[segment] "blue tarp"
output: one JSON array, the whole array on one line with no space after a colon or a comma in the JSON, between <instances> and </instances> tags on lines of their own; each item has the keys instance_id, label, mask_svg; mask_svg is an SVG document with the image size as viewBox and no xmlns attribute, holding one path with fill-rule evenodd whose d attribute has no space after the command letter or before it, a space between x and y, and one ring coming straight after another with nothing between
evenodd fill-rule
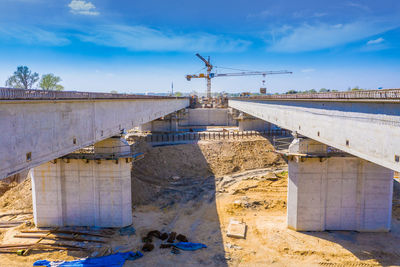
<instances>
[{"instance_id":1,"label":"blue tarp","mask_svg":"<svg viewBox=\"0 0 400 267\"><path fill-rule=\"evenodd\" d=\"M139 258L143 256L143 255L140 251L136 252L117 253L107 256L83 259L79 260L69 261L56 261L52 262L45 260L41 260L37 261L32 265L35 266L58 267L122 267L126 260L134 260Z\"/></svg>"},{"instance_id":2,"label":"blue tarp","mask_svg":"<svg viewBox=\"0 0 400 267\"><path fill-rule=\"evenodd\" d=\"M208 247L204 244L200 243L182 242L180 242L172 244L173 246L182 250L189 251L194 251L202 248L206 248Z\"/></svg>"}]
</instances>

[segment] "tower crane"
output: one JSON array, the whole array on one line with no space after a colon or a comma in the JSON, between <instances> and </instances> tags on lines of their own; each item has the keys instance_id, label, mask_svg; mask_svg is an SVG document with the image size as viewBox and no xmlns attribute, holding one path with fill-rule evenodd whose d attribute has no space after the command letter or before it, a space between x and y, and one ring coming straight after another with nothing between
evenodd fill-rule
<instances>
[{"instance_id":1,"label":"tower crane","mask_svg":"<svg viewBox=\"0 0 400 267\"><path fill-rule=\"evenodd\" d=\"M198 74L186 75L186 79L189 81L193 78L205 78L207 82L207 98L211 100L211 79L217 77L239 76L247 76L262 75L264 78L266 75L281 74L292 74L292 72L286 70L276 71L246 71L234 73L213 73L212 71L214 67L211 63L210 61L210 57L209 56L207 60L198 53L197 52L196 56L205 63L207 70L206 74L202 73Z\"/></svg>"}]
</instances>

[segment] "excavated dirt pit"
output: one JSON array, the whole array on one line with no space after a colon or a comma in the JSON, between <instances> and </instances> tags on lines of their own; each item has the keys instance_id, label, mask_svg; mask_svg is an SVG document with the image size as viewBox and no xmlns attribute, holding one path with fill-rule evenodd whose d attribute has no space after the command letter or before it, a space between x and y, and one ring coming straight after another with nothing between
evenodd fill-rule
<instances>
[{"instance_id":1,"label":"excavated dirt pit","mask_svg":"<svg viewBox=\"0 0 400 267\"><path fill-rule=\"evenodd\" d=\"M287 165L280 157L269 151L273 149L267 139L257 138L252 140L215 142L159 147L150 147L145 143L137 145L137 150L145 153L145 158L133 164L132 179L133 201L133 224L137 234L129 236L120 236L117 231L107 243L88 252L61 251L45 252L38 251L25 257L14 254L0 254L0 266L31 266L37 259L70 260L91 255L105 254L118 251L139 251L143 245L142 239L151 229L166 232L174 231L183 234L192 242L206 243L207 248L192 252L183 251L178 255L171 253L171 249L159 249L160 240L153 238L154 249L150 252L144 252L144 257L134 261L127 261L124 266L400 266L400 191L397 181L394 189L392 231L388 233L363 233L343 231L323 232L296 232L286 228ZM8 189L0 199L0 207L3 213L13 210L31 210L31 202L30 181ZM244 222L247 226L245 239L227 237L226 232L231 219ZM34 226L21 225L16 227L1 230L2 243L13 242L12 237L14 233Z\"/></svg>"}]
</instances>

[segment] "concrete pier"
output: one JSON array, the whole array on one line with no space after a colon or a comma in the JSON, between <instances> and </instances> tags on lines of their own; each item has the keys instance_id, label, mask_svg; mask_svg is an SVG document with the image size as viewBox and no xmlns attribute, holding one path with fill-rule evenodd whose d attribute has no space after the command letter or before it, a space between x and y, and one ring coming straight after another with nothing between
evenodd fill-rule
<instances>
[{"instance_id":1,"label":"concrete pier","mask_svg":"<svg viewBox=\"0 0 400 267\"><path fill-rule=\"evenodd\" d=\"M300 231L350 230L377 232L384 232L390 230L393 184L393 171L365 160L348 155L344 156L338 156L329 152L327 146L310 139L295 139L289 149L289 163L288 200L287 219L288 227Z\"/></svg>"},{"instance_id":2,"label":"concrete pier","mask_svg":"<svg viewBox=\"0 0 400 267\"><path fill-rule=\"evenodd\" d=\"M131 193L131 165L132 159L127 156L130 152L129 146L124 146L125 142L111 138L99 143L94 150L98 152L90 159L78 155L63 157L41 165L33 169L32 178L32 187L34 218L36 226L41 227L76 226L121 227L132 224Z\"/></svg>"}]
</instances>

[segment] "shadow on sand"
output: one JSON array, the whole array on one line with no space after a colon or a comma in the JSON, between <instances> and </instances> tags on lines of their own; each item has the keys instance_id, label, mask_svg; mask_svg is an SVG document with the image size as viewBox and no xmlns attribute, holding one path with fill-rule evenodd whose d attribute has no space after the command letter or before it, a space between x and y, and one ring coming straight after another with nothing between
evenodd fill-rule
<instances>
[{"instance_id":1,"label":"shadow on sand","mask_svg":"<svg viewBox=\"0 0 400 267\"><path fill-rule=\"evenodd\" d=\"M134 218L133 223L139 237L145 236L148 231L157 230L164 232L176 232L185 235L190 242L203 243L208 247L197 251L183 251L178 255L172 254L169 249L159 249L159 241L155 241L155 250L145 253L144 257L131 263L127 262L126 266L169 266L227 266L221 228L215 199L216 191L214 176L201 150L197 144L191 144L162 147L150 147L144 144L138 150L145 152L145 156L143 160L133 163L132 176L132 197Z\"/></svg>"}]
</instances>

